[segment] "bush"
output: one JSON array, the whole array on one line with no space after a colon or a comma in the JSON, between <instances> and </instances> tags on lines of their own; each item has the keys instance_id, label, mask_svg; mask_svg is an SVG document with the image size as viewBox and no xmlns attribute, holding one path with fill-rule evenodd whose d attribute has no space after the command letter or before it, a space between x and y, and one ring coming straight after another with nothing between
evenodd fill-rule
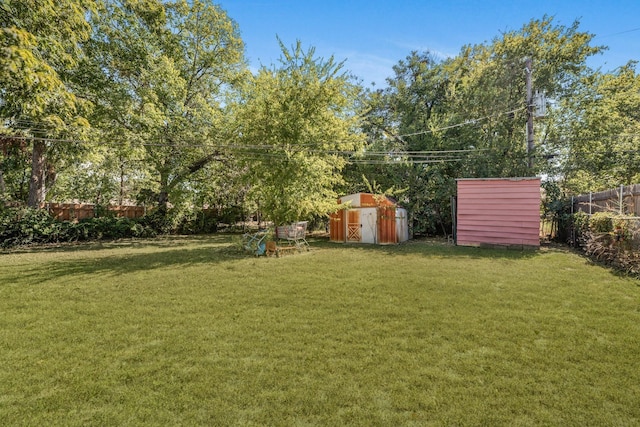
<instances>
[{"instance_id":1,"label":"bush","mask_svg":"<svg viewBox=\"0 0 640 427\"><path fill-rule=\"evenodd\" d=\"M613 267L634 276L640 276L640 255L638 251L640 243L636 237L640 235L640 221L621 217L613 213L601 212L590 216L580 212L573 215L573 225L577 241L587 256L594 260Z\"/></svg>"},{"instance_id":2,"label":"bush","mask_svg":"<svg viewBox=\"0 0 640 427\"><path fill-rule=\"evenodd\" d=\"M545 191L545 196L542 200L541 210L541 214L545 221L551 224L550 234L555 241L562 242L568 242L572 224L572 216L570 212L571 208L571 200L564 194L560 185L554 181L543 181L541 184Z\"/></svg>"},{"instance_id":3,"label":"bush","mask_svg":"<svg viewBox=\"0 0 640 427\"><path fill-rule=\"evenodd\" d=\"M26 208L5 208L0 211L0 247L6 248L36 244L58 243L107 239L112 240L123 238L153 237L158 234L151 227L147 226L141 221L127 218L107 217L85 219L76 223L70 222L60 222L54 219L46 210Z\"/></svg>"},{"instance_id":4,"label":"bush","mask_svg":"<svg viewBox=\"0 0 640 427\"><path fill-rule=\"evenodd\" d=\"M52 218L47 211L43 210L27 208L5 208L0 213L0 246L7 247L41 243L58 242L63 231L63 227Z\"/></svg>"},{"instance_id":5,"label":"bush","mask_svg":"<svg viewBox=\"0 0 640 427\"><path fill-rule=\"evenodd\" d=\"M211 210L195 210L180 208L173 208L163 212L156 210L140 219L143 225L151 228L160 234L205 234L212 233L217 231L219 217L217 213Z\"/></svg>"},{"instance_id":6,"label":"bush","mask_svg":"<svg viewBox=\"0 0 640 427\"><path fill-rule=\"evenodd\" d=\"M609 233L613 231L613 214L605 212L599 212L592 215L589 219L589 230L593 233Z\"/></svg>"}]
</instances>

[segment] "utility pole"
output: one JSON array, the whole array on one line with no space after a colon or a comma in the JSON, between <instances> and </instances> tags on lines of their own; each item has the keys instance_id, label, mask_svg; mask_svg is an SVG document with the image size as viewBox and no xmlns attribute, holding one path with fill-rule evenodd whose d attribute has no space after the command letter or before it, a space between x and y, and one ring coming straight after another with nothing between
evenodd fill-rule
<instances>
[{"instance_id":1,"label":"utility pole","mask_svg":"<svg viewBox=\"0 0 640 427\"><path fill-rule=\"evenodd\" d=\"M533 125L534 109L532 94L532 58L526 58L525 62L526 84L526 89L527 123L527 143L528 165L529 171L533 171L533 161L534 139L534 127Z\"/></svg>"}]
</instances>

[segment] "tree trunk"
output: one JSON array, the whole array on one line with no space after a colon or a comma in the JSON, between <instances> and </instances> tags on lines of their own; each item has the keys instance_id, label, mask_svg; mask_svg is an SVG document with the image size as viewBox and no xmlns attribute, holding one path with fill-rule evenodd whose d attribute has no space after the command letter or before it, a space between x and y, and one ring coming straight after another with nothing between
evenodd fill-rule
<instances>
[{"instance_id":1,"label":"tree trunk","mask_svg":"<svg viewBox=\"0 0 640 427\"><path fill-rule=\"evenodd\" d=\"M120 165L120 169L119 196L118 203L119 205L123 205L125 189L124 186L125 186L124 181L125 183L125 169L124 162L121 161Z\"/></svg>"},{"instance_id":2,"label":"tree trunk","mask_svg":"<svg viewBox=\"0 0 640 427\"><path fill-rule=\"evenodd\" d=\"M160 190L158 196L158 212L161 217L165 217L167 213L168 209L169 197L169 173L162 171L160 179Z\"/></svg>"},{"instance_id":3,"label":"tree trunk","mask_svg":"<svg viewBox=\"0 0 640 427\"><path fill-rule=\"evenodd\" d=\"M45 141L35 141L32 156L32 165L27 205L32 208L37 208L44 202L46 191L45 178L46 170L45 166L46 156L45 157L46 149Z\"/></svg>"},{"instance_id":4,"label":"tree trunk","mask_svg":"<svg viewBox=\"0 0 640 427\"><path fill-rule=\"evenodd\" d=\"M160 212L163 216L167 213L168 207L168 193L166 190L162 189L159 193L158 198L158 212Z\"/></svg>"},{"instance_id":5,"label":"tree trunk","mask_svg":"<svg viewBox=\"0 0 640 427\"><path fill-rule=\"evenodd\" d=\"M3 172L0 168L0 201L4 201L6 197L5 198L6 192L6 187L5 182L3 176Z\"/></svg>"}]
</instances>

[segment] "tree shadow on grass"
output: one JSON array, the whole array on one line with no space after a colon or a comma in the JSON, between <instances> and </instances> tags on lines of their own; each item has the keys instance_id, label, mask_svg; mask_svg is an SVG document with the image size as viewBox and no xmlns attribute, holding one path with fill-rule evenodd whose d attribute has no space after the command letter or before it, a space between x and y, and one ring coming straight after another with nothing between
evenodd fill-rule
<instances>
[{"instance_id":1,"label":"tree shadow on grass","mask_svg":"<svg viewBox=\"0 0 640 427\"><path fill-rule=\"evenodd\" d=\"M27 252L45 251L57 253L82 252L88 256L68 259L54 260L26 268L12 276L6 276L11 283L33 285L61 278L96 274L105 277L159 269L178 269L191 266L205 264L213 266L228 261L245 259L251 256L241 250L229 236L213 236L191 237L185 238L177 237L138 241L132 240L71 246L67 245L58 248L32 249Z\"/></svg>"},{"instance_id":2,"label":"tree shadow on grass","mask_svg":"<svg viewBox=\"0 0 640 427\"><path fill-rule=\"evenodd\" d=\"M20 252L33 252L44 251L56 254L81 253L87 256L73 256L29 266L16 273L3 276L11 283L33 285L56 279L94 275L104 278L159 269L173 270L198 265L206 265L214 268L222 263L252 258L252 255L242 251L234 240L239 240L239 236L223 235L210 235L206 236L175 236L145 240L128 240L77 245L67 245L26 250ZM396 245L343 244L330 242L325 238L309 238L312 249L344 249L386 254L395 256L416 255L433 258L487 259L516 260L532 258L540 255L542 250L527 250L462 247L452 245L441 239L416 239Z\"/></svg>"},{"instance_id":3,"label":"tree shadow on grass","mask_svg":"<svg viewBox=\"0 0 640 427\"><path fill-rule=\"evenodd\" d=\"M63 253L95 251L116 250L124 247L147 248L171 248L182 247L200 243L205 244L229 244L232 240L232 236L224 234L217 235L201 235L197 236L175 235L162 236L155 238L140 238L142 239L131 238L114 240L94 241L85 241L43 244L26 246L8 249L0 253L11 254L19 254L57 252Z\"/></svg>"},{"instance_id":4,"label":"tree shadow on grass","mask_svg":"<svg viewBox=\"0 0 640 427\"><path fill-rule=\"evenodd\" d=\"M355 250L361 250L386 253L390 255L422 255L426 257L449 257L464 258L487 259L511 259L513 260L533 258L538 256L546 250L545 248L536 249L534 248L512 247L475 247L457 246L441 238L422 238L418 239L413 239L399 244L383 245L359 244L347 243L349 244L330 242L325 239L317 241L316 245L322 247L328 248L333 247L351 248Z\"/></svg>"}]
</instances>

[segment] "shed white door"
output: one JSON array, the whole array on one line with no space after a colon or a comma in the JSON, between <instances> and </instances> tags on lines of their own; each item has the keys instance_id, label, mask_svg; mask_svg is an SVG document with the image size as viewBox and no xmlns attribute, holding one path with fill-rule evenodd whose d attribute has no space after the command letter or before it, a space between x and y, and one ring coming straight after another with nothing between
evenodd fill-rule
<instances>
[{"instance_id":1,"label":"shed white door","mask_svg":"<svg viewBox=\"0 0 640 427\"><path fill-rule=\"evenodd\" d=\"M361 234L361 243L369 243L371 244L376 243L377 221L377 208L360 208Z\"/></svg>"}]
</instances>

